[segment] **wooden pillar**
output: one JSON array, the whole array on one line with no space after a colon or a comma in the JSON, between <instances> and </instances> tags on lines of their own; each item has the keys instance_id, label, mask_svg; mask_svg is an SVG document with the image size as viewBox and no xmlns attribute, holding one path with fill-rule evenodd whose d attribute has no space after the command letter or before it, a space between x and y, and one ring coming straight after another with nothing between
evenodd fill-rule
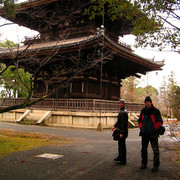
<instances>
[{"instance_id":1,"label":"wooden pillar","mask_svg":"<svg viewBox=\"0 0 180 180\"><path fill-rule=\"evenodd\" d=\"M84 96L87 97L88 93L89 80L87 76L85 76L84 79Z\"/></svg>"},{"instance_id":2,"label":"wooden pillar","mask_svg":"<svg viewBox=\"0 0 180 180\"><path fill-rule=\"evenodd\" d=\"M122 80L120 80L119 83L120 84L119 89L119 98L121 98L121 89L122 85L121 84Z\"/></svg>"}]
</instances>

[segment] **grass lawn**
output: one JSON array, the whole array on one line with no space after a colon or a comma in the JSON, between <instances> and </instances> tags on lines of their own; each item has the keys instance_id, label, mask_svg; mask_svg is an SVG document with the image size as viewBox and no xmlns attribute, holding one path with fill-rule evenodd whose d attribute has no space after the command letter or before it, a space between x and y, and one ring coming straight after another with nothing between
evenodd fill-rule
<instances>
[{"instance_id":1,"label":"grass lawn","mask_svg":"<svg viewBox=\"0 0 180 180\"><path fill-rule=\"evenodd\" d=\"M65 138L60 136L48 135L40 133L33 133L23 132L19 132L12 130L8 130L0 129L0 158L4 156L6 156L10 153L17 151L25 150L28 149L45 145L54 145L52 144L60 145L64 145L68 143L73 142L71 139Z\"/></svg>"}]
</instances>

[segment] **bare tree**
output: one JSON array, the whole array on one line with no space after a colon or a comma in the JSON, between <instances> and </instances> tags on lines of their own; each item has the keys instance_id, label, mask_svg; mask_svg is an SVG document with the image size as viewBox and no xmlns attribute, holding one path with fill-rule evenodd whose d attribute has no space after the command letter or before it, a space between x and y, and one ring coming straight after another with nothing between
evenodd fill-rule
<instances>
[{"instance_id":1,"label":"bare tree","mask_svg":"<svg viewBox=\"0 0 180 180\"><path fill-rule=\"evenodd\" d=\"M9 54L11 57L8 61L6 68L0 72L1 75L10 65L14 65L18 75L20 82L26 87L28 91L28 95L24 102L18 105L6 107L0 109L0 113L6 112L10 110L23 108L28 107L46 98L51 97L54 93L58 92L60 88L65 88L73 78L94 67L101 69L100 68L100 64L101 62L105 63L112 58L112 54L107 51L103 53L102 57L100 52L105 48L97 44L94 46L92 51L88 51L84 52L81 48L81 46L78 47L78 50L70 53L66 53L60 52L62 50L59 46L58 42L56 42L48 55L43 54L38 48L33 49L33 44L27 46L23 48L18 48L17 50L13 49ZM33 97L34 89L34 82L37 77L41 79L41 81L45 86L44 90L36 99L32 101L31 98ZM27 71L32 74L30 81L30 86L27 85L22 79L19 73L19 68L23 68ZM55 84L59 85L52 90L48 88L51 87Z\"/></svg>"}]
</instances>

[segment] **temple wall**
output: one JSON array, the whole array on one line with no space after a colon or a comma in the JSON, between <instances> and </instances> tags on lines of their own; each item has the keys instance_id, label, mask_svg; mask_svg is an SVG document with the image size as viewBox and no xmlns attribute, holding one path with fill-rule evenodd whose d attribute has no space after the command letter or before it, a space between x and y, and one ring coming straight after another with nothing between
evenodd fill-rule
<instances>
[{"instance_id":1,"label":"temple wall","mask_svg":"<svg viewBox=\"0 0 180 180\"><path fill-rule=\"evenodd\" d=\"M13 110L8 112L2 113L0 115L0 121L7 122L16 122L16 120L20 118L26 110L27 109L20 109L16 110Z\"/></svg>"},{"instance_id":2,"label":"temple wall","mask_svg":"<svg viewBox=\"0 0 180 180\"><path fill-rule=\"evenodd\" d=\"M101 122L103 126L103 127L107 128L112 126L115 122L117 118L117 113L101 113L101 119L100 117L100 113L84 112L67 112L55 111L57 112L53 112L52 116L47 120L46 119L45 124L52 126L67 126L78 127L95 128L97 127L99 122Z\"/></svg>"}]
</instances>

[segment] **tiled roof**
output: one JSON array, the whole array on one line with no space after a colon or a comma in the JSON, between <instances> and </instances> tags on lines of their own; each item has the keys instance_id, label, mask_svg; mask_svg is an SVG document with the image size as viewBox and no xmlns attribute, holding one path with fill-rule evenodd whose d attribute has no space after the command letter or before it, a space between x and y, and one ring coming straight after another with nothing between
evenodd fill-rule
<instances>
[{"instance_id":1,"label":"tiled roof","mask_svg":"<svg viewBox=\"0 0 180 180\"><path fill-rule=\"evenodd\" d=\"M26 52L31 52L38 51L39 53L42 52L42 53L47 50L51 50L58 49L59 53L62 50L69 50L72 48L79 48L79 46L84 47L89 43L96 43L93 41L102 41L104 40L106 47L107 48L113 53L119 55L117 56L127 57L127 59L129 59L141 63L145 63L158 68L159 70L163 65L163 63L158 63L142 57L137 55L134 53L128 50L122 46L115 43L110 39L106 36L100 34L98 35L97 35L85 37L70 39L59 41L49 42L37 44L33 44L28 47L26 44L26 46L22 46L18 48L13 48L12 47L11 52L8 50L4 50L0 52L0 60L3 57L12 55L14 53L21 52L23 51L27 48Z\"/></svg>"},{"instance_id":2,"label":"tiled roof","mask_svg":"<svg viewBox=\"0 0 180 180\"><path fill-rule=\"evenodd\" d=\"M0 52L7 51L8 49L4 47L0 47Z\"/></svg>"}]
</instances>

